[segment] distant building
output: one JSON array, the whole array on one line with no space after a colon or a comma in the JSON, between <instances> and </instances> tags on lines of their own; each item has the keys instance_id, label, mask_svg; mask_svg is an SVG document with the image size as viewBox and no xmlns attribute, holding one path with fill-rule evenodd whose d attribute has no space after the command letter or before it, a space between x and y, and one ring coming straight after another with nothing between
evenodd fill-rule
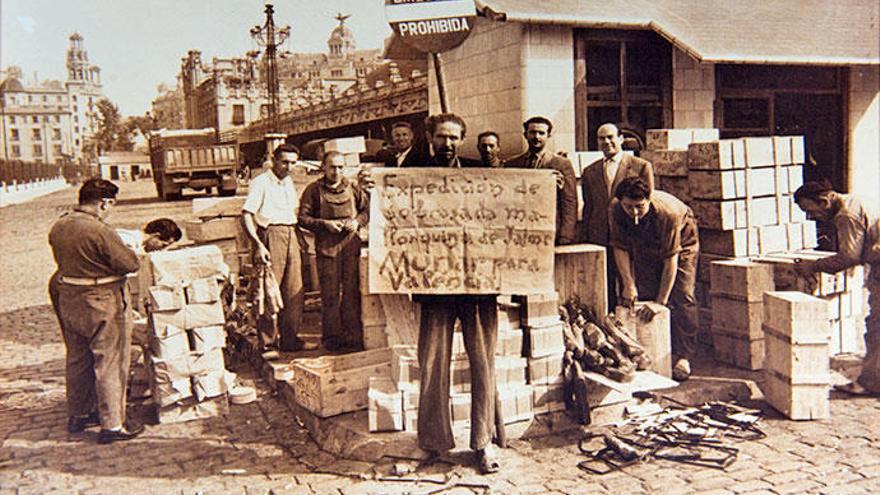
<instances>
[{"instance_id":1,"label":"distant building","mask_svg":"<svg viewBox=\"0 0 880 495\"><path fill-rule=\"evenodd\" d=\"M268 115L268 96L263 70L263 63L255 51L241 57L213 58L210 64L203 63L199 50L190 50L182 60L179 79L183 97L183 120L186 128L214 127L220 133L241 128ZM331 32L327 42L329 50L325 53L281 53L277 61L279 84L279 113L295 107L323 101L343 92L360 81L364 81L369 73L382 62L381 49L357 50L353 33L344 23L348 17L341 15L336 16L340 23Z\"/></svg>"},{"instance_id":2,"label":"distant building","mask_svg":"<svg viewBox=\"0 0 880 495\"><path fill-rule=\"evenodd\" d=\"M171 89L161 83L158 88L159 95L151 102L151 109L150 114L154 121L157 128L178 129L185 127L184 108L184 98L182 89L180 84Z\"/></svg>"},{"instance_id":3,"label":"distant building","mask_svg":"<svg viewBox=\"0 0 880 495\"><path fill-rule=\"evenodd\" d=\"M0 158L7 160L18 160L51 163L61 162L67 160L80 161L84 160L84 152L97 128L95 104L103 97L99 67L89 63L82 36L75 32L69 39L70 43L67 53L67 63L68 77L66 82L52 81L34 82L30 85L24 84L21 70L16 67L9 68L0 86Z\"/></svg>"},{"instance_id":4,"label":"distant building","mask_svg":"<svg viewBox=\"0 0 880 495\"><path fill-rule=\"evenodd\" d=\"M129 181L152 176L152 169L149 155L145 153L124 151L122 152L108 152L98 158L100 177L104 179L116 181Z\"/></svg>"}]
</instances>

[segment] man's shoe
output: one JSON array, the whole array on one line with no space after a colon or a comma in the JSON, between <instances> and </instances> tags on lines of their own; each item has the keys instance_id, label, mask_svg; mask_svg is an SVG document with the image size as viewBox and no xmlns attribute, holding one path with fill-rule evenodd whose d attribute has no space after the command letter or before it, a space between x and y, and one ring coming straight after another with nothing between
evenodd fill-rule
<instances>
[{"instance_id":1,"label":"man's shoe","mask_svg":"<svg viewBox=\"0 0 880 495\"><path fill-rule=\"evenodd\" d=\"M70 416L68 422L67 427L68 433L81 433L87 428L100 425L100 420L97 412L93 412L84 416Z\"/></svg>"},{"instance_id":2,"label":"man's shoe","mask_svg":"<svg viewBox=\"0 0 880 495\"><path fill-rule=\"evenodd\" d=\"M98 439L98 444L108 444L113 442L131 440L144 432L144 426L140 425L127 425L120 430L106 430L102 429L99 434Z\"/></svg>"}]
</instances>

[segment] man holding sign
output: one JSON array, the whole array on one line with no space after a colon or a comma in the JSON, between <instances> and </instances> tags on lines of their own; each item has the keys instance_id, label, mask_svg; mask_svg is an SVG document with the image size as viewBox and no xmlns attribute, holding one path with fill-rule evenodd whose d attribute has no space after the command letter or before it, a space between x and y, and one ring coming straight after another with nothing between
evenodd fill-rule
<instances>
[{"instance_id":1,"label":"man holding sign","mask_svg":"<svg viewBox=\"0 0 880 495\"><path fill-rule=\"evenodd\" d=\"M476 452L480 470L485 474L499 471L499 464L490 449L495 417L495 364L494 355L497 333L497 306L496 295L426 295L414 296L414 300L422 305L418 342L418 357L421 374L418 425L419 446L436 459L454 447L449 405L450 367L453 331L456 319L460 320L470 368L472 398L470 448ZM455 114L431 115L426 121L426 134L434 152L434 157L423 165L430 167L480 167L480 162L457 155L466 133L466 123Z\"/></svg>"}]
</instances>

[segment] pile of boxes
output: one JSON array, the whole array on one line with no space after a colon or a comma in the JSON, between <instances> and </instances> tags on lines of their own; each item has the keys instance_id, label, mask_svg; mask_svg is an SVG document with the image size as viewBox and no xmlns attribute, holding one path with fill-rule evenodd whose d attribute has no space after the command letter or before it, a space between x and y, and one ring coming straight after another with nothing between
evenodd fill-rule
<instances>
[{"instance_id":1,"label":"pile of boxes","mask_svg":"<svg viewBox=\"0 0 880 495\"><path fill-rule=\"evenodd\" d=\"M563 363L565 348L563 333L563 326L558 309L561 303L557 292L523 296L518 298L522 308L521 312L525 341L523 348L528 363L527 372L528 382L532 389L532 407L535 415L547 414L565 409Z\"/></svg>"},{"instance_id":2,"label":"pile of boxes","mask_svg":"<svg viewBox=\"0 0 880 495\"><path fill-rule=\"evenodd\" d=\"M199 219L184 222L183 228L188 239L197 245L216 245L223 254L223 260L228 267L233 280L237 280L239 274L251 264L250 255L251 241L242 224L242 207L245 201L245 197L233 197L229 198L197 198L193 200L193 212Z\"/></svg>"},{"instance_id":3,"label":"pile of boxes","mask_svg":"<svg viewBox=\"0 0 880 495\"><path fill-rule=\"evenodd\" d=\"M369 380L368 403L369 431L417 431L419 392L419 370L416 347L412 345L398 345L392 347L391 372L390 377L373 376ZM524 335L520 322L520 306L514 303L500 302L495 362L496 380L503 417L507 424L531 419L536 388L526 381L526 359L522 357ZM450 414L454 427L469 424L471 404L470 370L461 330L456 328L453 337L450 383ZM558 345L562 345L561 326ZM538 404L546 409L549 405Z\"/></svg>"},{"instance_id":4,"label":"pile of boxes","mask_svg":"<svg viewBox=\"0 0 880 495\"><path fill-rule=\"evenodd\" d=\"M224 264L222 252L214 245L171 251L161 251L150 254L152 285L148 288L149 298L148 308L149 332L146 362L153 400L158 408L159 423L177 422L220 415L228 411L227 390L231 384L230 375L225 368L223 349L226 343L225 320L218 279L226 276L228 269Z\"/></svg>"},{"instance_id":5,"label":"pile of boxes","mask_svg":"<svg viewBox=\"0 0 880 495\"><path fill-rule=\"evenodd\" d=\"M761 388L768 403L791 419L800 420L824 419L829 417L829 393L830 383L828 337L830 331L828 321L829 302L800 292L769 292L764 294L764 330L766 338L767 358Z\"/></svg>"}]
</instances>

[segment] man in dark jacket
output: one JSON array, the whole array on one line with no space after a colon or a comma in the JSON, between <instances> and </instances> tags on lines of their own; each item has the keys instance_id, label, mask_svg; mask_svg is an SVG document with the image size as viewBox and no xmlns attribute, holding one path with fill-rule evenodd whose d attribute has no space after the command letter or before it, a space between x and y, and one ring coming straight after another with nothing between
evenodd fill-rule
<instances>
[{"instance_id":1,"label":"man in dark jacket","mask_svg":"<svg viewBox=\"0 0 880 495\"><path fill-rule=\"evenodd\" d=\"M324 177L307 186L301 199L298 219L300 226L314 232L319 276L322 308L322 339L324 347L329 350L363 350L363 339L360 315L359 264L361 242L357 230L368 222L369 198L363 191L342 175L344 156L337 152L331 151L324 155L322 162Z\"/></svg>"},{"instance_id":2,"label":"man in dark jacket","mask_svg":"<svg viewBox=\"0 0 880 495\"><path fill-rule=\"evenodd\" d=\"M529 118L523 124L524 136L528 143L528 151L509 160L505 164L505 168L526 168L537 169L544 168L556 171L557 179L556 238L554 242L558 245L571 244L576 242L577 200L576 179L572 164L567 158L552 153L546 146L547 142L552 135L553 124L549 119L539 116Z\"/></svg>"},{"instance_id":3,"label":"man in dark jacket","mask_svg":"<svg viewBox=\"0 0 880 495\"><path fill-rule=\"evenodd\" d=\"M605 157L588 165L583 171L581 181L583 205L582 224L584 242L606 246L607 256L607 295L610 309L617 305L617 271L613 253L609 247L609 239L608 208L615 195L618 186L622 180L628 177L640 177L648 186L650 192L654 190L653 166L648 161L623 153L623 139L616 125L607 122L598 128L597 135L598 146Z\"/></svg>"}]
</instances>

